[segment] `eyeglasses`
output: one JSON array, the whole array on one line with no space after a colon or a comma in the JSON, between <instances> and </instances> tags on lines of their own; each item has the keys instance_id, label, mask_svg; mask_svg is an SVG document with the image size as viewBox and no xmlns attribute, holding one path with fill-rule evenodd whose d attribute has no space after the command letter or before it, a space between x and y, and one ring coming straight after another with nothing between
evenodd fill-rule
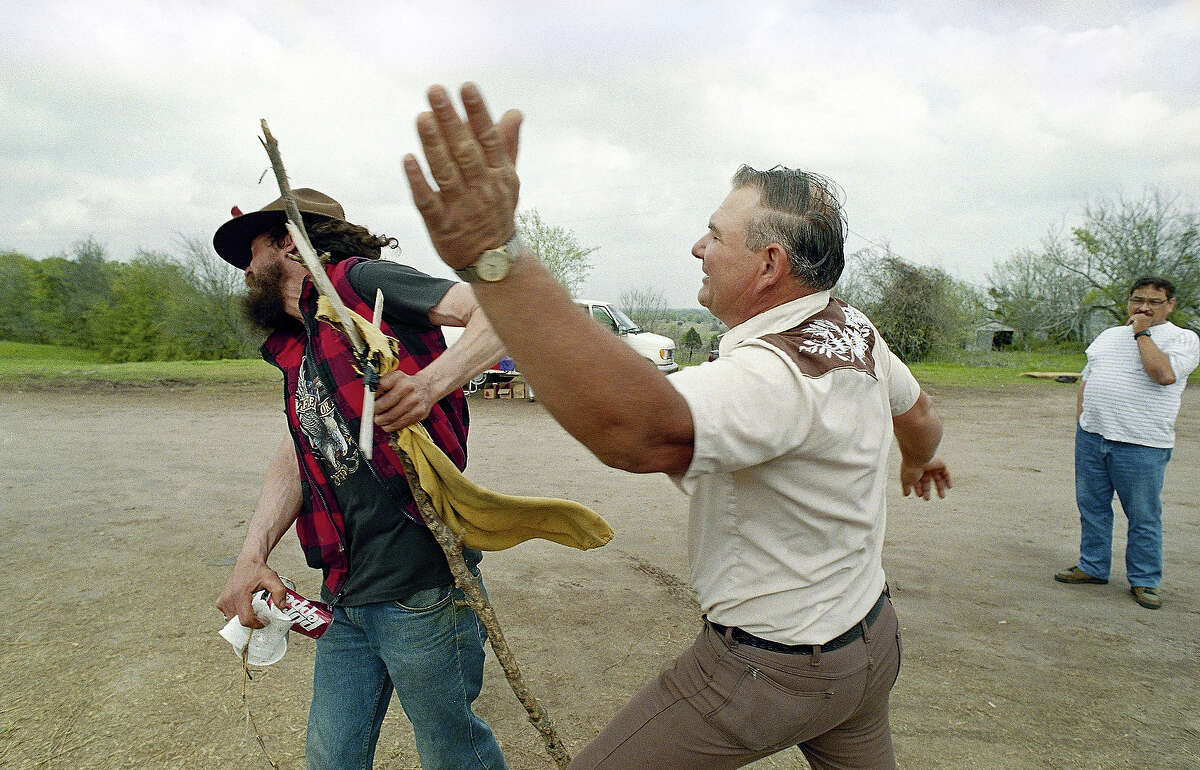
<instances>
[{"instance_id":1,"label":"eyeglasses","mask_svg":"<svg viewBox=\"0 0 1200 770\"><path fill-rule=\"evenodd\" d=\"M1153 308L1156 308L1171 300L1167 299L1151 298L1136 296L1132 296L1128 299L1128 303L1133 306L1148 305Z\"/></svg>"}]
</instances>

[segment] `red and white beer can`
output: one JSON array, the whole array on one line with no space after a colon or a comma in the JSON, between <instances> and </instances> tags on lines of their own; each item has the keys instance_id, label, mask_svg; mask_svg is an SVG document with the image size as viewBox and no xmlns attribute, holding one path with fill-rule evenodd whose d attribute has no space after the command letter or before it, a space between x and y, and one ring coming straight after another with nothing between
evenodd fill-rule
<instances>
[{"instance_id":1,"label":"red and white beer can","mask_svg":"<svg viewBox=\"0 0 1200 770\"><path fill-rule=\"evenodd\" d=\"M287 592L285 606L280 609L293 621L291 630L315 639L321 637L328 627L332 619L332 607L325 603L308 599L294 591L289 581L284 581ZM269 606L276 606L269 592L263 590L263 597Z\"/></svg>"}]
</instances>

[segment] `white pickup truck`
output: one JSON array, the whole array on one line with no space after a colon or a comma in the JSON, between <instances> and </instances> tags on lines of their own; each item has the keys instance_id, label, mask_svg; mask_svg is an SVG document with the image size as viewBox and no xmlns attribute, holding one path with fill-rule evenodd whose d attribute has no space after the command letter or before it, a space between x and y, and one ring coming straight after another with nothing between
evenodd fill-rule
<instances>
[{"instance_id":1,"label":"white pickup truck","mask_svg":"<svg viewBox=\"0 0 1200 770\"><path fill-rule=\"evenodd\" d=\"M575 303L583 309L595 320L615 333L640 355L650 361L661 371L666 374L678 371L679 367L674 361L675 343L670 338L643 330L618 308L611 303L593 300L575 299Z\"/></svg>"},{"instance_id":2,"label":"white pickup truck","mask_svg":"<svg viewBox=\"0 0 1200 770\"><path fill-rule=\"evenodd\" d=\"M674 360L675 342L668 337L644 331L613 304L600 301L577 299L575 303L590 316L624 340L633 350L656 366L662 372L668 374L678 371L679 367ZM507 357L494 367L478 375L467 384L466 391L471 392L490 382L507 382L520 375L513 364L512 359ZM461 334L461 328L442 327L448 345L452 344ZM533 399L532 389L528 398Z\"/></svg>"}]
</instances>

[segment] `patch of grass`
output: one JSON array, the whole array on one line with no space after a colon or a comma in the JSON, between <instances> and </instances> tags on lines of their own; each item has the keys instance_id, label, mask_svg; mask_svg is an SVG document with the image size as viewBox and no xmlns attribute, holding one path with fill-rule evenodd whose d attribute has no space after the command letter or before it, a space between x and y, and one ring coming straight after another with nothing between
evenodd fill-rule
<instances>
[{"instance_id":1,"label":"patch of grass","mask_svg":"<svg viewBox=\"0 0 1200 770\"><path fill-rule=\"evenodd\" d=\"M6 340L0 340L0 363L13 359L24 359L32 361L73 361L77 362L100 361L100 357L98 353L74 347L40 344L25 343Z\"/></svg>"},{"instance_id":2,"label":"patch of grass","mask_svg":"<svg viewBox=\"0 0 1200 770\"><path fill-rule=\"evenodd\" d=\"M134 385L161 384L273 384L279 381L278 371L260 359L247 359L208 361L166 361L111 363L101 362L96 352L70 347L0 341L0 384L36 386L43 385L80 385L88 383L110 383Z\"/></svg>"},{"instance_id":3,"label":"patch of grass","mask_svg":"<svg viewBox=\"0 0 1200 770\"><path fill-rule=\"evenodd\" d=\"M1048 348L1043 350L1023 351L1016 350L996 351L962 351L955 354L953 360L928 361L910 365L911 370L922 384L987 388L1001 388L1022 383L1062 385L1051 380L1038 380L1020 376L1024 372L1047 372L1080 373L1086 364L1086 356L1083 351L1069 348ZM1200 368L1189 375L1188 384L1200 383ZM1078 387L1076 382L1069 387Z\"/></svg>"},{"instance_id":4,"label":"patch of grass","mask_svg":"<svg viewBox=\"0 0 1200 770\"><path fill-rule=\"evenodd\" d=\"M1024 372L1049 372L1080 373L1086 362L1086 357L1082 351L1054 349L1037 351L961 351L951 360L926 361L909 366L921 384L964 387L999 388L1022 384L1033 384L1046 382L1020 376Z\"/></svg>"},{"instance_id":5,"label":"patch of grass","mask_svg":"<svg viewBox=\"0 0 1200 770\"><path fill-rule=\"evenodd\" d=\"M1020 376L1024 372L1047 372L1080 373L1086 363L1084 351L1067 348L1050 348L1031 351L958 351L952 357L910 364L910 368L922 385L994 389L1025 386L1032 387L1065 386L1052 380L1041 380ZM1189 383L1200 383L1200 369L1189 376ZM681 366L696 365L704 360L698 355L694 365L677 359ZM1067 387L1077 387L1077 383L1067 383Z\"/></svg>"},{"instance_id":6,"label":"patch of grass","mask_svg":"<svg viewBox=\"0 0 1200 770\"><path fill-rule=\"evenodd\" d=\"M259 359L102 363L94 352L77 348L0 341L0 385L65 385L95 383L134 385L170 384L228 384L275 385L280 381L277 370ZM1087 360L1082 351L1051 349L1040 351L962 351L952 360L928 361L911 365L912 372L923 385L994 389L1018 386L1063 386L1059 383L1020 377L1025 371L1080 372ZM700 351L694 363L676 360L682 366L697 365L706 359L708 351ZM1189 383L1200 383L1199 369L1189 377Z\"/></svg>"}]
</instances>

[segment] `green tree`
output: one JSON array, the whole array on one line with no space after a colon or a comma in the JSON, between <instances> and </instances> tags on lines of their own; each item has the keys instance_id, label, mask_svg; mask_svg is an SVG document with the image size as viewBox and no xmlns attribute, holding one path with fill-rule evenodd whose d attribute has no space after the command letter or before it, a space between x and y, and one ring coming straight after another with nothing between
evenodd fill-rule
<instances>
[{"instance_id":1,"label":"green tree","mask_svg":"<svg viewBox=\"0 0 1200 770\"><path fill-rule=\"evenodd\" d=\"M28 342L69 344L87 347L86 330L88 319L108 301L111 270L105 260L103 249L92 237L72 245L72 256L60 255L41 260L33 260L17 254L5 255L0 281L4 284L2 291L6 319L0 323L0 335Z\"/></svg>"},{"instance_id":2,"label":"green tree","mask_svg":"<svg viewBox=\"0 0 1200 770\"><path fill-rule=\"evenodd\" d=\"M957 350L972 337L982 307L976 290L967 284L957 281L938 268L914 265L894 255L885 246L882 251L864 250L852 255L851 264L853 275L846 285L853 289L848 296L837 294L867 314L892 349L906 362L921 361L933 355Z\"/></svg>"},{"instance_id":3,"label":"green tree","mask_svg":"<svg viewBox=\"0 0 1200 770\"><path fill-rule=\"evenodd\" d=\"M167 256L159 253L141 251L130 263L116 265L110 302L89 320L88 335L92 344L109 361L173 360L193 358L178 328L178 309L196 295L187 270Z\"/></svg>"},{"instance_id":4,"label":"green tree","mask_svg":"<svg viewBox=\"0 0 1200 770\"><path fill-rule=\"evenodd\" d=\"M1097 321L1102 325L1123 323L1127 316L1126 302L1130 283L1140 276L1157 275L1171 280L1177 287L1177 306L1170 320L1183 326L1200 320L1200 212L1181 203L1181 198L1150 189L1137 199L1102 199L1086 208L1083 223L1066 238L1052 230L1038 249L1021 252L995 268L989 279L988 292L995 316L1021 331L1050 338L1087 341ZM1058 318L1038 318L1039 312Z\"/></svg>"},{"instance_id":5,"label":"green tree","mask_svg":"<svg viewBox=\"0 0 1200 770\"><path fill-rule=\"evenodd\" d=\"M535 208L517 213L517 229L525 243L550 271L561 285L573 296L586 279L592 268L590 256L598 247L584 247L579 244L573 232L566 228L545 223Z\"/></svg>"},{"instance_id":6,"label":"green tree","mask_svg":"<svg viewBox=\"0 0 1200 770\"><path fill-rule=\"evenodd\" d=\"M63 326L70 336L79 339L84 337L89 319L107 303L111 294L110 278L112 273L103 247L91 236L84 240L76 242L72 247L72 258L67 265L64 278L63 315Z\"/></svg>"},{"instance_id":7,"label":"green tree","mask_svg":"<svg viewBox=\"0 0 1200 770\"><path fill-rule=\"evenodd\" d=\"M88 334L91 344L109 360L118 361L211 359L242 357L252 352L258 340L240 317L240 295L218 274L205 274L206 270L219 268L213 264L198 267L193 259L185 263L166 253L140 251L131 262L115 264L110 302L89 320ZM182 240L185 249L194 251L199 243Z\"/></svg>"},{"instance_id":8,"label":"green tree","mask_svg":"<svg viewBox=\"0 0 1200 770\"><path fill-rule=\"evenodd\" d=\"M1040 251L1025 250L996 265L987 277L987 300L992 317L1013 327L1017 344L1027 348L1042 342L1058 342L1083 339L1090 311L1081 301L1088 291L1087 282L1075 272L1062 267L1062 255L1067 245L1052 232L1043 241ZM1055 259L1046 258L1048 254L1057 255Z\"/></svg>"},{"instance_id":9,"label":"green tree","mask_svg":"<svg viewBox=\"0 0 1200 770\"><path fill-rule=\"evenodd\" d=\"M1090 289L1084 299L1085 304L1107 314L1115 323L1124 323L1127 318L1127 302L1129 284L1142 275L1159 275L1175 283L1179 299L1172 318L1184 324L1197 318L1200 304L1200 215L1194 210L1181 208L1178 196L1169 197L1153 189L1135 201L1122 198L1114 200L1103 199L1086 209L1084 225L1074 229L1072 254L1062 256L1060 264L1087 280Z\"/></svg>"},{"instance_id":10,"label":"green tree","mask_svg":"<svg viewBox=\"0 0 1200 770\"><path fill-rule=\"evenodd\" d=\"M86 341L67 316L66 307L71 304L72 288L70 284L72 269L69 261L64 255L38 260L30 288L28 312L36 332L36 338L29 341L53 344L76 344L86 347Z\"/></svg>"},{"instance_id":11,"label":"green tree","mask_svg":"<svg viewBox=\"0 0 1200 770\"><path fill-rule=\"evenodd\" d=\"M37 262L18 253L0 253L0 308L4 308L0 315L0 339L28 342L39 342L39 327L32 313L32 297L37 278Z\"/></svg>"},{"instance_id":12,"label":"green tree","mask_svg":"<svg viewBox=\"0 0 1200 770\"><path fill-rule=\"evenodd\" d=\"M217 258L204 241L179 237L184 259L165 254L140 251L130 263L107 261L103 249L92 237L74 244L71 253L37 261L18 254L0 254L0 300L9 311L0 315L0 337L19 341L75 345L98 350L106 360L118 361L244 357L254 354L261 339L242 318L241 301L244 291L243 274Z\"/></svg>"},{"instance_id":13,"label":"green tree","mask_svg":"<svg viewBox=\"0 0 1200 770\"><path fill-rule=\"evenodd\" d=\"M693 361L695 352L699 350L703 345L703 341L693 325L684 335L681 341L681 346L687 351L689 364Z\"/></svg>"},{"instance_id":14,"label":"green tree","mask_svg":"<svg viewBox=\"0 0 1200 770\"><path fill-rule=\"evenodd\" d=\"M180 235L178 241L183 263L190 269L191 281L198 293L194 306L182 308L190 331L186 332L197 357L206 359L252 357L256 355L263 336L246 322L242 309L242 301L246 291L244 273L218 257L209 244L208 240Z\"/></svg>"}]
</instances>

